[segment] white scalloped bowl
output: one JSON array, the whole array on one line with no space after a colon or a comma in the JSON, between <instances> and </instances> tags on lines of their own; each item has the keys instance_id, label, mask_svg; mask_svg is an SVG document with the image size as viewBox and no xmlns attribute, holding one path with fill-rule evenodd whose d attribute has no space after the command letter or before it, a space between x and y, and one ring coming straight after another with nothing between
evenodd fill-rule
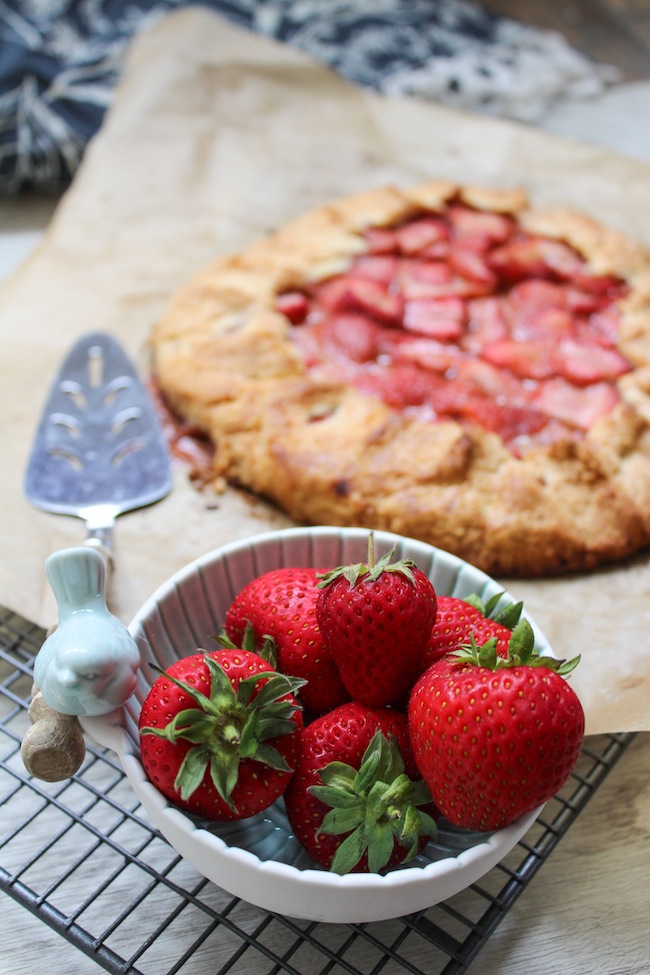
<instances>
[{"instance_id":1,"label":"white scalloped bowl","mask_svg":"<svg viewBox=\"0 0 650 975\"><path fill-rule=\"evenodd\" d=\"M155 676L150 662L162 668L202 647L210 647L236 594L253 578L273 568L291 566L325 566L365 560L368 532L364 529L318 527L292 529L260 535L224 546L201 557L178 572L151 597L134 618L130 630L141 650L142 662L137 689L125 706L108 715L81 719L86 731L100 744L115 750L130 784L149 817L174 848L204 876L228 892L264 909L303 919L333 922L369 922L410 914L445 900L478 880L511 850L534 822L540 810L527 814L510 826L490 834L457 829L442 820L437 837L412 864L381 874L335 875L315 866L292 834L281 799L268 810L249 819L233 823L201 823L173 806L148 780L139 758L138 715ZM420 542L387 532L375 532L376 551L381 554L395 545L398 557L409 557L430 577L438 594L465 596L475 591L486 598L503 590L493 579L458 558ZM538 626L531 620L539 649L553 654Z\"/></svg>"}]
</instances>

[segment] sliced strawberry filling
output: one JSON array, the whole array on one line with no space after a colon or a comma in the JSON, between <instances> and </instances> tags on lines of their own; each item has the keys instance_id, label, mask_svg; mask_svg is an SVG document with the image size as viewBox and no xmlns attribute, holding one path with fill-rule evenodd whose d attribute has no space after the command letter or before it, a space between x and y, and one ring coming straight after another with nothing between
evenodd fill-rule
<instances>
[{"instance_id":1,"label":"sliced strawberry filling","mask_svg":"<svg viewBox=\"0 0 650 975\"><path fill-rule=\"evenodd\" d=\"M615 381L632 367L618 350L619 300L628 292L625 282L608 275L592 275L580 253L562 241L529 234L509 215L479 211L454 201L442 214L422 214L396 227L371 227L365 232L366 251L354 260L346 273L278 296L277 307L295 327L292 333L308 367L325 377L344 380L400 410L417 410L432 421L450 418L498 433L515 454L562 436L579 437L619 401Z\"/></svg>"}]
</instances>

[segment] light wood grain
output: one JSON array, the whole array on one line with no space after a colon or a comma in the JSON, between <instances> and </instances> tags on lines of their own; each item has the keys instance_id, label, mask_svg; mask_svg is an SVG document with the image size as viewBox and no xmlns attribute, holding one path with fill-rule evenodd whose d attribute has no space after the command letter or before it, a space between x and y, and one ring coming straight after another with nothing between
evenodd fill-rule
<instances>
[{"instance_id":1,"label":"light wood grain","mask_svg":"<svg viewBox=\"0 0 650 975\"><path fill-rule=\"evenodd\" d=\"M648 920L650 909L650 734L639 734L471 965L469 975L551 975L647 975L649 969ZM58 846L58 855L66 864L81 855L80 864L74 875L48 898L63 910L74 911L86 896L98 892L80 920L92 934L99 934L147 883L146 873L136 870L101 893L97 888L117 861L108 844L97 844L85 831L74 829ZM4 975L35 975L44 956L51 970L72 975L92 975L101 969L90 959L9 898L4 898L0 931L0 972ZM107 941L123 958L130 955L167 920L179 897L162 886L156 898L150 896ZM149 975L162 975L176 963L184 948L201 932L207 918L194 915L194 923L154 943L138 966ZM221 928L191 960L190 975L213 975L243 945L240 939ZM24 844L11 847L17 863L23 863L38 844L47 842L57 825L57 814L53 811L25 832ZM410 953L411 962L428 975L440 973L444 963L423 940L418 940ZM300 949L292 963L302 975L320 972L327 959L314 949ZM274 965L253 948L245 952L245 967L234 970L242 975L266 975ZM277 924L265 934L265 943L281 956L295 940L290 930ZM155 841L142 858L161 871L176 857L163 841ZM263 913L242 903L230 917L237 924L251 932L265 918ZM57 864L45 857L28 874L36 888L58 877ZM377 951L360 941L348 961L369 972L377 961ZM143 831L133 823L121 826L113 837L126 847L136 848ZM337 946L350 933L340 925L319 925L316 937ZM200 879L193 869L183 862L174 868L174 881L190 891ZM102 805L92 819L99 830L110 834L119 816ZM201 900L220 910L231 900L212 884L201 890ZM28 796L11 803L15 823L27 812ZM387 975L404 975L405 968L390 961L380 970ZM496 886L486 878L480 884L496 892L505 880L501 875ZM74 790L64 799L78 806L80 800ZM453 901L462 913L465 894ZM121 801L128 806L129 790L126 785ZM108 768L104 771L106 784L113 775ZM381 926L384 935L392 922Z\"/></svg>"},{"instance_id":2,"label":"light wood grain","mask_svg":"<svg viewBox=\"0 0 650 975\"><path fill-rule=\"evenodd\" d=\"M650 735L639 735L499 928L472 971L503 975L546 975L559 971L566 975L646 975L650 969L650 944L648 922L650 911Z\"/></svg>"}]
</instances>

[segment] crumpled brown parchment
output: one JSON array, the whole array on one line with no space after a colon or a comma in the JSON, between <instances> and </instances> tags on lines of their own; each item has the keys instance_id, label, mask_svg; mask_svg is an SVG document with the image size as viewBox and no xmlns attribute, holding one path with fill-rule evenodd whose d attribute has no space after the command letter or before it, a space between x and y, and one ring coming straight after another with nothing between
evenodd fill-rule
<instances>
[{"instance_id":1,"label":"crumpled brown parchment","mask_svg":"<svg viewBox=\"0 0 650 975\"><path fill-rule=\"evenodd\" d=\"M0 565L0 603L45 626L51 622L54 603L45 580L44 561L51 552L84 540L82 521L34 510L23 497L22 483L32 439L53 376L72 342L89 331L104 330L115 335L145 374L148 331L175 288L215 254L237 250L310 207L345 194L392 182L404 185L438 177L498 186L524 186L537 206L572 206L650 245L650 167L602 149L562 139L514 123L466 114L414 100L386 99L357 90L295 50L239 30L209 11L196 8L174 13L134 43L116 101L71 187L58 207L42 245L0 290L1 412L4 420L0 515L3 555ZM582 653L583 661L572 679L585 707L589 734L650 728L650 559L645 555L623 565L586 575L547 581L501 580L527 607L561 657ZM291 523L282 514L240 492L198 493L178 466L171 495L158 504L119 517L115 533L116 570L111 589L111 607L125 622L168 575L199 555L226 542Z\"/></svg>"}]
</instances>

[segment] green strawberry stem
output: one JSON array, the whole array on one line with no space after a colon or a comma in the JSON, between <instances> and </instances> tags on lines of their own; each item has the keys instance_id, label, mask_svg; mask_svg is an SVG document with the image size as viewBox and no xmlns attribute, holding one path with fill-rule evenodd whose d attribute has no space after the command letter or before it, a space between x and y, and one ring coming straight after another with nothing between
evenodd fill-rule
<instances>
[{"instance_id":1,"label":"green strawberry stem","mask_svg":"<svg viewBox=\"0 0 650 975\"><path fill-rule=\"evenodd\" d=\"M156 670L191 697L197 706L180 710L164 728L143 727L140 734L153 735L173 743L183 739L192 743L178 771L174 784L184 802L188 800L200 785L208 767L214 785L222 799L235 811L231 796L238 779L239 763L246 759L259 761L276 770L291 771L281 753L268 741L296 731L296 725L292 718L299 707L292 697L305 681L272 671L264 671L241 680L236 691L223 667L203 650L210 677L210 694L206 695L191 685L154 666ZM258 694L253 694L262 680Z\"/></svg>"},{"instance_id":2,"label":"green strawberry stem","mask_svg":"<svg viewBox=\"0 0 650 975\"><path fill-rule=\"evenodd\" d=\"M324 784L309 787L309 791L330 808L324 817L318 832L336 835L348 834L338 847L329 869L342 875L353 869L366 853L368 858L368 867L371 872L378 872L387 865L393 853L396 840L405 851L401 862L406 863L417 854L422 836L435 838L437 831L436 823L431 816L419 807L432 803L431 794L422 780L412 781L406 774L397 743L391 735L390 741L378 730L365 752L358 770L342 762L332 762L319 772Z\"/></svg>"},{"instance_id":3,"label":"green strawberry stem","mask_svg":"<svg viewBox=\"0 0 650 975\"><path fill-rule=\"evenodd\" d=\"M224 628L221 628L214 638L220 647L230 649L241 649L255 653L264 659L275 669L278 667L277 658L277 649L275 641L270 635L264 633L262 646L258 646L253 626L249 619L247 621L243 637L240 644L236 645L230 638Z\"/></svg>"},{"instance_id":4,"label":"green strawberry stem","mask_svg":"<svg viewBox=\"0 0 650 975\"><path fill-rule=\"evenodd\" d=\"M368 552L367 561L368 567L372 570L375 565L375 555L374 532L370 531L368 538Z\"/></svg>"},{"instance_id":5,"label":"green strawberry stem","mask_svg":"<svg viewBox=\"0 0 650 975\"><path fill-rule=\"evenodd\" d=\"M533 630L528 620L523 616L513 630L506 657L497 653L497 638L488 639L483 645L478 646L472 633L470 643L462 646L451 654L458 662L483 667L494 670L517 667L517 666L544 667L563 676L570 674L579 664L580 654L568 660L559 660L551 656L540 654L536 648Z\"/></svg>"},{"instance_id":6,"label":"green strawberry stem","mask_svg":"<svg viewBox=\"0 0 650 975\"><path fill-rule=\"evenodd\" d=\"M524 603L520 601L516 603L508 602L500 607L498 606L505 592L501 591L485 601L476 593L463 597L463 601L474 607L485 617L500 623L509 629L514 629L520 619Z\"/></svg>"},{"instance_id":7,"label":"green strawberry stem","mask_svg":"<svg viewBox=\"0 0 650 975\"><path fill-rule=\"evenodd\" d=\"M391 562L395 552L395 546L377 561L375 559L374 532L369 532L367 562L347 565L337 567L325 573L319 573L317 587L325 588L336 580L343 576L348 582L351 589L360 581L367 582L374 582L384 572L399 572L405 575L411 582L415 582L412 570L415 564L412 559L403 559L395 562Z\"/></svg>"}]
</instances>

